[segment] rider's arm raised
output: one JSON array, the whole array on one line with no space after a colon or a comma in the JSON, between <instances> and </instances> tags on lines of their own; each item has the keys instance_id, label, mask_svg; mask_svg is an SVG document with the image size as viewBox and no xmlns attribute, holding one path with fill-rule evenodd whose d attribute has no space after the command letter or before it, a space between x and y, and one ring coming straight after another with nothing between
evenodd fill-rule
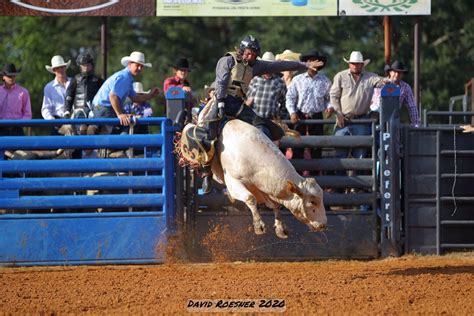
<instances>
[{"instance_id":1,"label":"rider's arm raised","mask_svg":"<svg viewBox=\"0 0 474 316\"><path fill-rule=\"evenodd\" d=\"M307 65L305 62L293 61L270 61L256 60L253 66L253 76L260 75L266 73L278 73L284 71L292 71L296 70L301 71L307 71Z\"/></svg>"}]
</instances>

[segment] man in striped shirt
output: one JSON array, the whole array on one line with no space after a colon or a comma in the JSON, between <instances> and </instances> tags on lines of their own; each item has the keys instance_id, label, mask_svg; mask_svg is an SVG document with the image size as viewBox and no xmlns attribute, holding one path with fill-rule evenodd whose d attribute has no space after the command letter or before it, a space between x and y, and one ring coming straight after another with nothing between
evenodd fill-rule
<instances>
[{"instance_id":1,"label":"man in striped shirt","mask_svg":"<svg viewBox=\"0 0 474 316\"><path fill-rule=\"evenodd\" d=\"M390 65L385 65L385 72L388 72L389 79L396 85L400 88L400 107L404 103L408 110L410 118L410 125L413 127L420 127L420 118L417 107L414 101L414 97L413 92L409 84L402 80L405 73L409 72L405 67L404 63L396 60ZM371 111L378 112L380 111L381 93L381 88L375 88L370 107Z\"/></svg>"},{"instance_id":2,"label":"man in striped shirt","mask_svg":"<svg viewBox=\"0 0 474 316\"><path fill-rule=\"evenodd\" d=\"M280 118L279 111L281 105L284 105L286 92L287 91L286 86L282 78L274 74L266 74L268 73L256 76L250 81L249 88L247 95L247 99L257 114L264 118L271 119ZM274 54L270 52L265 52L262 57L262 60L271 61L275 60Z\"/></svg>"}]
</instances>

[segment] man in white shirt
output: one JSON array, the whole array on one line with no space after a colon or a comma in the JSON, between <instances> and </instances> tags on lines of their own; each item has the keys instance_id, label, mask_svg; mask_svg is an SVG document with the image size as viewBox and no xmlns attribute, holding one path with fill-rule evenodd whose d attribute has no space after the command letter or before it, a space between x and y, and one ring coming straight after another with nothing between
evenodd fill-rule
<instances>
[{"instance_id":1,"label":"man in white shirt","mask_svg":"<svg viewBox=\"0 0 474 316\"><path fill-rule=\"evenodd\" d=\"M55 75L55 78L46 85L44 89L44 97L41 111L43 118L49 120L63 118L64 116L64 110L67 86L68 87L72 79L67 76L66 71L70 64L71 61L65 62L62 56L58 55L52 57L51 62L51 66L47 65L45 67L47 71Z\"/></svg>"},{"instance_id":2,"label":"man in white shirt","mask_svg":"<svg viewBox=\"0 0 474 316\"><path fill-rule=\"evenodd\" d=\"M291 123L294 124L294 129L302 135L324 135L324 125L320 124L313 125L299 124L300 120L323 120L323 113L328 107L330 98L329 93L331 86L331 81L323 74L318 72L327 64L327 57L321 54L316 49L312 49L300 56L300 61L305 62L311 62L318 61L324 64L314 69L308 69L307 72L301 74L294 77L288 89L286 96L286 109L290 115ZM304 150L299 148L293 148L293 158L304 158ZM314 148L310 150L312 158L321 158L321 148Z\"/></svg>"}]
</instances>

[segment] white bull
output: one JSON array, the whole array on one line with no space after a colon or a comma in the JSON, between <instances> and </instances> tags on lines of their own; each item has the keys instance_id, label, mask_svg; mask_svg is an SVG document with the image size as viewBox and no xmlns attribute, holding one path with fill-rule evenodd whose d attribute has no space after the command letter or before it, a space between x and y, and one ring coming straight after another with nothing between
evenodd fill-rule
<instances>
[{"instance_id":1,"label":"white bull","mask_svg":"<svg viewBox=\"0 0 474 316\"><path fill-rule=\"evenodd\" d=\"M214 177L217 181L226 185L230 198L244 202L252 212L254 230L257 235L265 233L265 227L257 208L257 204L263 204L275 211L275 233L280 238L288 238L283 224L279 209L279 204L284 206L301 222L307 225L311 231L320 231L326 228L327 220L323 200L323 191L313 178L304 178L299 175L291 164L272 141L267 138L260 130L251 125L239 120L232 120L226 124L218 140L217 147L217 155L213 161L212 166Z\"/></svg>"}]
</instances>

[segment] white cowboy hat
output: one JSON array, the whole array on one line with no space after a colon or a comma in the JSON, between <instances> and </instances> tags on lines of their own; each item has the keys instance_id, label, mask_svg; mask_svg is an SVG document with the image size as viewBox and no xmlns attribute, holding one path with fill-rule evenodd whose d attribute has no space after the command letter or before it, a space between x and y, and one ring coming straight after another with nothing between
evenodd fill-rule
<instances>
[{"instance_id":1,"label":"white cowboy hat","mask_svg":"<svg viewBox=\"0 0 474 316\"><path fill-rule=\"evenodd\" d=\"M359 51L352 51L350 56L349 60L348 60L343 57L343 60L347 63L364 63L365 66L370 63L370 59L365 59L364 61L362 53Z\"/></svg>"},{"instance_id":2,"label":"white cowboy hat","mask_svg":"<svg viewBox=\"0 0 474 316\"><path fill-rule=\"evenodd\" d=\"M273 53L268 51L263 54L261 59L267 61L275 61L275 57Z\"/></svg>"},{"instance_id":3,"label":"white cowboy hat","mask_svg":"<svg viewBox=\"0 0 474 316\"><path fill-rule=\"evenodd\" d=\"M126 56L121 59L121 63L123 66L127 66L129 62L132 62L140 64L147 67L152 67L152 64L150 63L145 63L145 55L141 52L135 51L131 53L130 56Z\"/></svg>"},{"instance_id":4,"label":"white cowboy hat","mask_svg":"<svg viewBox=\"0 0 474 316\"><path fill-rule=\"evenodd\" d=\"M133 90L138 94L146 94L150 93L151 90L144 91L143 84L140 82L134 82L133 85Z\"/></svg>"},{"instance_id":5,"label":"white cowboy hat","mask_svg":"<svg viewBox=\"0 0 474 316\"><path fill-rule=\"evenodd\" d=\"M58 55L56 55L52 57L51 62L51 66L45 65L46 70L51 73L55 73L53 71L53 69L59 67L66 66L66 68L69 68L71 61L65 62L62 56Z\"/></svg>"},{"instance_id":6,"label":"white cowboy hat","mask_svg":"<svg viewBox=\"0 0 474 316\"><path fill-rule=\"evenodd\" d=\"M283 52L284 53L278 54L276 56L276 60L296 61L299 61L299 58L301 54L297 53L294 52L288 49Z\"/></svg>"}]
</instances>

